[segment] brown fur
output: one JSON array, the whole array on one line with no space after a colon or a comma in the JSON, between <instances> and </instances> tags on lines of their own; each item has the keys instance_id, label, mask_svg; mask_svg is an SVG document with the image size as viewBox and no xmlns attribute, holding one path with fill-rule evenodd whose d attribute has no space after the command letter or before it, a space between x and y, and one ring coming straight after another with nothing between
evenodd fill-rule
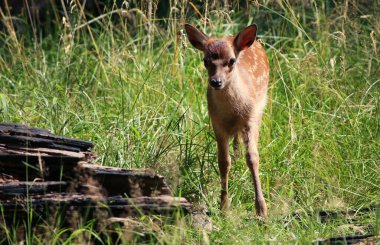
<instances>
[{"instance_id":1,"label":"brown fur","mask_svg":"<svg viewBox=\"0 0 380 245\"><path fill-rule=\"evenodd\" d=\"M207 91L208 109L212 124L216 137L218 149L218 163L221 176L221 208L225 209L229 207L228 194L228 175L231 165L231 159L229 153L229 142L230 138L235 137L239 134L241 134L247 149L246 161L252 175L255 191L255 203L257 214L263 217L267 217L267 206L264 199L258 172L259 164L258 144L259 128L266 101L269 76L269 65L267 57L263 48L259 42L255 41L256 31L257 26L253 25L246 28L237 35L232 37L218 38L209 38L193 26L185 25L190 41L195 47L204 52L209 79L220 79L222 86L215 88L209 84ZM228 65L232 58L236 60L234 65Z\"/></svg>"}]
</instances>

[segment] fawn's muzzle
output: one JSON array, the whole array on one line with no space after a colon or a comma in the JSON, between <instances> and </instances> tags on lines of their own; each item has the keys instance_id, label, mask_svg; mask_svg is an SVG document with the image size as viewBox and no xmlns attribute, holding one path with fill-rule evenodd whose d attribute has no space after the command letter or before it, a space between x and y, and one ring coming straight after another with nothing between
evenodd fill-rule
<instances>
[{"instance_id":1,"label":"fawn's muzzle","mask_svg":"<svg viewBox=\"0 0 380 245\"><path fill-rule=\"evenodd\" d=\"M212 87L217 89L221 87L222 85L222 80L219 78L212 78L209 83L210 83L210 84Z\"/></svg>"}]
</instances>

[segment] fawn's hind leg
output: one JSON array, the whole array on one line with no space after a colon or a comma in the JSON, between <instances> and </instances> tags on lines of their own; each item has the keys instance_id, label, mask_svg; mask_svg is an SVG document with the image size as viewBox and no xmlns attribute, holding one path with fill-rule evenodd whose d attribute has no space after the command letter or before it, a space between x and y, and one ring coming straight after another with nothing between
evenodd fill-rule
<instances>
[{"instance_id":1,"label":"fawn's hind leg","mask_svg":"<svg viewBox=\"0 0 380 245\"><path fill-rule=\"evenodd\" d=\"M258 136L259 136L257 124L252 124L247 126L243 132L244 143L245 143L247 150L246 157L246 161L250 171L252 175L253 183L255 191L255 203L256 211L257 215L262 216L260 217L267 218L267 206L263 194L260 180L259 175L259 164L258 141Z\"/></svg>"}]
</instances>

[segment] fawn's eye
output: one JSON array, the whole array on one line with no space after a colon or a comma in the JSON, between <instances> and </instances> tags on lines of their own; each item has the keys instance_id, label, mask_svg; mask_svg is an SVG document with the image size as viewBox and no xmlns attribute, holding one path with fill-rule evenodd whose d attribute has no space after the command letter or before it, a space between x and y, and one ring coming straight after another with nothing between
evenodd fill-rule
<instances>
[{"instance_id":1,"label":"fawn's eye","mask_svg":"<svg viewBox=\"0 0 380 245\"><path fill-rule=\"evenodd\" d=\"M236 59L235 58L231 58L228 63L228 66L231 67L236 63Z\"/></svg>"}]
</instances>

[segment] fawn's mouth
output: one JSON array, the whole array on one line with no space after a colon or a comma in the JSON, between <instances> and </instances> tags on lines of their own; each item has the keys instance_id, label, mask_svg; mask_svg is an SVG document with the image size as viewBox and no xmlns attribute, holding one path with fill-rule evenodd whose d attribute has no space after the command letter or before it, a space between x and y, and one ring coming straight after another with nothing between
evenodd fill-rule
<instances>
[{"instance_id":1,"label":"fawn's mouth","mask_svg":"<svg viewBox=\"0 0 380 245\"><path fill-rule=\"evenodd\" d=\"M213 89L219 91L223 89L225 87L213 87L211 86Z\"/></svg>"}]
</instances>

